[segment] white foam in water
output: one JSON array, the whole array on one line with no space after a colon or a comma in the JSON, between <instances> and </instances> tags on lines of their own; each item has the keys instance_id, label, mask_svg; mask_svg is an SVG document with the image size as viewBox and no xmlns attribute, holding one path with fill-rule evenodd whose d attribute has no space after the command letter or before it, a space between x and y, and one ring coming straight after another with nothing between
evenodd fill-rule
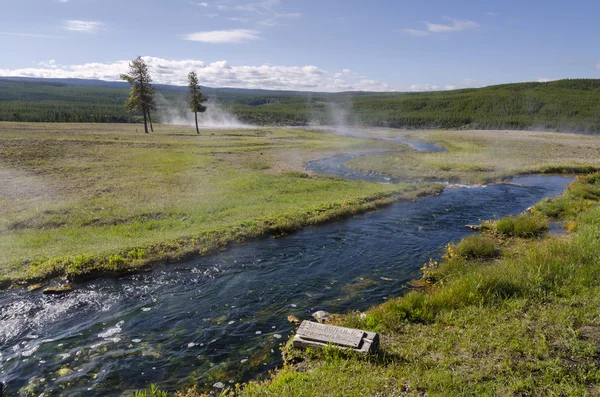
<instances>
[{"instance_id":1,"label":"white foam in water","mask_svg":"<svg viewBox=\"0 0 600 397\"><path fill-rule=\"evenodd\" d=\"M115 327L111 328L110 328L106 331L97 335L100 338L108 339L121 332L122 330L121 326L124 324L124 321L120 321Z\"/></svg>"},{"instance_id":2,"label":"white foam in water","mask_svg":"<svg viewBox=\"0 0 600 397\"><path fill-rule=\"evenodd\" d=\"M78 290L60 299L51 299L37 295L28 295L17 301L0 308L0 317L2 321L0 328L0 344L4 343L25 333L37 333L42 329L49 327L74 315L80 314L83 306L98 310L107 310L111 308L115 299L95 291ZM25 337L32 340L39 337L34 334ZM47 343L52 340L45 340L39 343Z\"/></svg>"},{"instance_id":3,"label":"white foam in water","mask_svg":"<svg viewBox=\"0 0 600 397\"><path fill-rule=\"evenodd\" d=\"M25 350L22 353L21 351L21 356L25 357L29 357L31 356L39 349L40 345L39 344L34 346L29 349Z\"/></svg>"},{"instance_id":4,"label":"white foam in water","mask_svg":"<svg viewBox=\"0 0 600 397\"><path fill-rule=\"evenodd\" d=\"M443 184L447 187L445 188L465 188L469 189L480 188L485 188L488 186L486 185L474 185L455 183L450 183L448 182Z\"/></svg>"}]
</instances>

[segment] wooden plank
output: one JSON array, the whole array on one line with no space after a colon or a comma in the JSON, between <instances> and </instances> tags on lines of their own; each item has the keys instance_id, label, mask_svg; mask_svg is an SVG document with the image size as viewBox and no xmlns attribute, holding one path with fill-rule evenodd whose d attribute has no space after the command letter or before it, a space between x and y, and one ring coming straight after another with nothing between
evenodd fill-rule
<instances>
[{"instance_id":1,"label":"wooden plank","mask_svg":"<svg viewBox=\"0 0 600 397\"><path fill-rule=\"evenodd\" d=\"M337 345L355 348L359 347L365 335L364 331L335 326L328 325L306 321L304 321L299 328L296 335L305 340L320 342L325 344L330 343Z\"/></svg>"}]
</instances>

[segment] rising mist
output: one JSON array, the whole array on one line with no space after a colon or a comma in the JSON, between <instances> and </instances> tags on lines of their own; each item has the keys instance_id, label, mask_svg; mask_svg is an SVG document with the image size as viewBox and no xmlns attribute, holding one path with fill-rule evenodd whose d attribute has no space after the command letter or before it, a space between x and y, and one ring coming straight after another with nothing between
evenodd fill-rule
<instances>
[{"instance_id":1,"label":"rising mist","mask_svg":"<svg viewBox=\"0 0 600 397\"><path fill-rule=\"evenodd\" d=\"M156 100L158 107L157 113L162 123L172 125L184 125L195 126L195 122L194 113L190 111L189 107L186 101L182 99L170 99L159 93L156 93ZM209 128L216 129L223 128L227 129L242 128L253 128L253 126L242 122L234 115L222 109L220 105L214 100L209 100L206 105L207 109L206 112L198 114L198 124L200 128Z\"/></svg>"}]
</instances>

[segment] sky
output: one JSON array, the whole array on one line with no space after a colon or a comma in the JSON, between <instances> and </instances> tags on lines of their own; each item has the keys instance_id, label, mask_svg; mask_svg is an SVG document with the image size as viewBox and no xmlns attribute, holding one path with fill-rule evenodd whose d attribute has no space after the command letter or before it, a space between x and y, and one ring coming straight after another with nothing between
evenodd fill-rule
<instances>
[{"instance_id":1,"label":"sky","mask_svg":"<svg viewBox=\"0 0 600 397\"><path fill-rule=\"evenodd\" d=\"M414 91L443 90L524 81L547 81L565 78L600 78L599 23L600 1L479 0L461 1L443 0L346 0L0 0L0 76L18 76L60 78L88 78L114 81L128 69L128 62L139 55L144 57L156 83L186 85L188 71L196 71L203 86L315 91Z\"/></svg>"}]
</instances>

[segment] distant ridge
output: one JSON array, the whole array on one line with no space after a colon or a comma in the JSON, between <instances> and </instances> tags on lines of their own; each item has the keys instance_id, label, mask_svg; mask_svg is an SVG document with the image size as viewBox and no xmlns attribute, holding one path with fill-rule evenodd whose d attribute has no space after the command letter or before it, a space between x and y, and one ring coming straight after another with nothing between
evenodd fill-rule
<instances>
[{"instance_id":1,"label":"distant ridge","mask_svg":"<svg viewBox=\"0 0 600 397\"><path fill-rule=\"evenodd\" d=\"M58 78L52 78L0 76L0 82L5 81L29 83L35 83L49 85L68 85L90 87L122 88L129 87L128 83L119 81L109 81L94 79ZM258 89L236 88L225 87L219 88L203 86L201 88L207 92L238 93L256 95L302 95L312 94L312 92L284 90L270 90ZM187 86L181 86L162 84L154 84L154 86L160 89L167 90L187 92Z\"/></svg>"}]
</instances>

